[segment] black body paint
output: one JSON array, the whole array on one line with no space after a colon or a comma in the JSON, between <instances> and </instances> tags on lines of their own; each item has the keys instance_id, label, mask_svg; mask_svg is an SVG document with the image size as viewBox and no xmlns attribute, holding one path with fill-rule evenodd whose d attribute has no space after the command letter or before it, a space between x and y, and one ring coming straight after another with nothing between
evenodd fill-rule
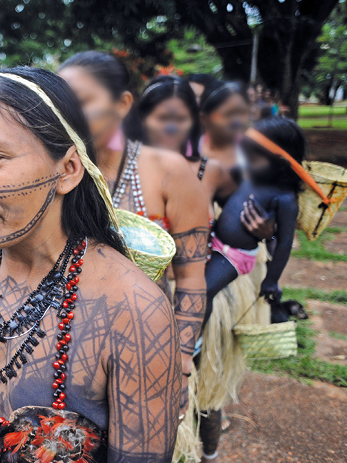
<instances>
[{"instance_id":1,"label":"black body paint","mask_svg":"<svg viewBox=\"0 0 347 463\"><path fill-rule=\"evenodd\" d=\"M49 206L53 200L55 196L57 179L59 178L59 174L55 176L42 181L38 180L28 185L16 187L11 186L3 187L4 189L0 191L0 199L4 199L8 197L20 196L29 194L33 191L35 191L39 188L41 191L44 188L50 188L48 192L44 202L41 208L29 223L23 228L17 231L7 235L0 237L0 245L12 241L21 237L28 233L38 222L44 214Z\"/></svg>"},{"instance_id":2,"label":"black body paint","mask_svg":"<svg viewBox=\"0 0 347 463\"><path fill-rule=\"evenodd\" d=\"M248 198L252 194L264 209L269 213L273 212L277 226L276 237L276 246L272 260L268 264L267 274L262 284L262 291L266 294L275 293L278 286L278 281L289 258L293 242L298 211L297 197L294 192L271 186L258 187L248 181L244 181L237 191L228 200L217 222L216 235L224 244L237 249L252 250L258 246L258 239L249 233L240 221L240 215ZM210 311L213 297L239 275L227 259L213 251L212 257L206 268L206 277L208 298L207 305L209 313Z\"/></svg>"},{"instance_id":3,"label":"black body paint","mask_svg":"<svg viewBox=\"0 0 347 463\"><path fill-rule=\"evenodd\" d=\"M185 265L189 263L200 262L205 260L207 253L207 237L210 230L206 227L198 227L181 233L171 234L176 243L177 251L173 259L173 265Z\"/></svg>"},{"instance_id":4,"label":"black body paint","mask_svg":"<svg viewBox=\"0 0 347 463\"><path fill-rule=\"evenodd\" d=\"M201 330L201 326L204 316L206 301L206 290L190 290L186 288L176 288L174 303L176 319L177 324L180 335L181 349L182 353L193 355L195 347L195 344Z\"/></svg>"}]
</instances>

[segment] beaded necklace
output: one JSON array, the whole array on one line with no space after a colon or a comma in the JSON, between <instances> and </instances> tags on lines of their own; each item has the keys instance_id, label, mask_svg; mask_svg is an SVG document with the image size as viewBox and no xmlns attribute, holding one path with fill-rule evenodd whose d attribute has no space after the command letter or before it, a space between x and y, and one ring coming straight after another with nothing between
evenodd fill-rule
<instances>
[{"instance_id":1,"label":"beaded necklace","mask_svg":"<svg viewBox=\"0 0 347 463\"><path fill-rule=\"evenodd\" d=\"M138 142L133 143L128 140L127 145L127 163L118 185L113 195L113 204L115 208L119 208L123 196L130 181L136 212L137 214L142 216L147 217L147 212L143 197L138 169L137 159L141 150L142 144Z\"/></svg>"},{"instance_id":2,"label":"beaded necklace","mask_svg":"<svg viewBox=\"0 0 347 463\"><path fill-rule=\"evenodd\" d=\"M15 368L19 369L28 361L24 353L32 354L39 341L35 336L42 339L46 334L40 327L40 323L50 308L55 309L60 320L58 327L60 331L57 336L58 342L56 346L57 351L56 360L53 364L54 371L53 398L52 408L61 410L65 408L65 388L67 353L69 349L71 322L74 317L75 302L78 298L76 293L78 289L79 275L82 271L83 259L87 246L87 239L81 239L77 240L75 236L71 234L64 249L53 268L42 280L35 291L31 293L26 301L6 322L0 314L0 342L6 342L27 335L24 341L8 363L0 371L0 380L4 383L18 375ZM72 256L68 277L63 276Z\"/></svg>"}]
</instances>

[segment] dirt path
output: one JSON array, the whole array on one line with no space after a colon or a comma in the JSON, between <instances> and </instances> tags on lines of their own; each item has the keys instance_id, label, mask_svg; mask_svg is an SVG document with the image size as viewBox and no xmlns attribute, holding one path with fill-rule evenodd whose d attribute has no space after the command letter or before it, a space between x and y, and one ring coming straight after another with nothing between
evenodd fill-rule
<instances>
[{"instance_id":1,"label":"dirt path","mask_svg":"<svg viewBox=\"0 0 347 463\"><path fill-rule=\"evenodd\" d=\"M287 265L280 282L282 286L300 287L307 288L314 288L327 291L340 290L347 290L347 263L343 262L324 262L314 261L307 259L299 259L292 257ZM325 248L331 252L339 255L343 255L347 254L347 232L342 232L335 235L334 239L325 243ZM347 229L347 211L343 210L337 213L334 218L329 227L343 228ZM299 249L299 243L297 239L294 242L294 249ZM347 208L347 200L343 206Z\"/></svg>"},{"instance_id":2,"label":"dirt path","mask_svg":"<svg viewBox=\"0 0 347 463\"><path fill-rule=\"evenodd\" d=\"M330 227L347 228L347 211L343 210L342 211L340 210L335 216L329 226ZM346 200L344 203L344 207L346 207L347 205Z\"/></svg>"},{"instance_id":3,"label":"dirt path","mask_svg":"<svg viewBox=\"0 0 347 463\"><path fill-rule=\"evenodd\" d=\"M280 283L283 286L299 287L308 288L312 288L329 291L338 290L347 290L347 263L343 262L321 262L304 259L291 258L281 278Z\"/></svg>"},{"instance_id":4,"label":"dirt path","mask_svg":"<svg viewBox=\"0 0 347 463\"><path fill-rule=\"evenodd\" d=\"M308 148L307 159L312 160L334 163L347 168L347 154L346 150L347 142L347 133L343 130L309 130L305 130L305 134L308 144Z\"/></svg>"},{"instance_id":5,"label":"dirt path","mask_svg":"<svg viewBox=\"0 0 347 463\"><path fill-rule=\"evenodd\" d=\"M304 463L347 463L347 429L346 425L347 407L347 391L321 383L316 383L312 386L305 385L293 379L249 373L243 387L239 405L229 405L226 410L232 421L232 425L222 438L222 444L220 448L220 463L285 463L289 462Z\"/></svg>"},{"instance_id":6,"label":"dirt path","mask_svg":"<svg viewBox=\"0 0 347 463\"><path fill-rule=\"evenodd\" d=\"M325 361L342 365L347 365L347 307L339 305L331 304L324 302L310 300L308 303L308 310L310 314L310 320L312 323L312 328L319 332L316 338L316 356Z\"/></svg>"},{"instance_id":7,"label":"dirt path","mask_svg":"<svg viewBox=\"0 0 347 463\"><path fill-rule=\"evenodd\" d=\"M236 405L231 404L225 409L232 423L228 431L223 435L220 450L220 463L347 463L347 389L340 388L318 381L309 386L290 378L252 373L248 373L240 397L240 404ZM344 335L347 335L347 307L316 301L307 301L313 328L319 332L316 339L316 356L325 361L341 365L347 365L347 342ZM347 291L347 263L319 262L306 259L291 258L280 281L281 285L302 288L313 288L327 291L340 290ZM347 134L332 133L323 136L316 130L312 135L310 151L313 158L333 162L338 162L347 167L346 155L340 153L341 135L347 142ZM336 234L334 240L326 242L326 250L338 254L347 254L347 232ZM337 213L330 227L347 228L347 201L343 210ZM330 159L326 158L326 143L335 145Z\"/></svg>"},{"instance_id":8,"label":"dirt path","mask_svg":"<svg viewBox=\"0 0 347 463\"><path fill-rule=\"evenodd\" d=\"M347 232L342 232L336 234L333 240L330 241L330 240L326 242L324 246L326 250L332 253L339 255L346 255L347 253Z\"/></svg>"}]
</instances>

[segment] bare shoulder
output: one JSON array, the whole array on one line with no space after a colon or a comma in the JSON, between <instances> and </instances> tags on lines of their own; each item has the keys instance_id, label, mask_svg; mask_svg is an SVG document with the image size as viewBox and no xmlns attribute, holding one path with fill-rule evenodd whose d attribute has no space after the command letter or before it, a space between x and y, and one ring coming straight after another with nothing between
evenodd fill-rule
<instances>
[{"instance_id":1,"label":"bare shoulder","mask_svg":"<svg viewBox=\"0 0 347 463\"><path fill-rule=\"evenodd\" d=\"M174 151L151 147L147 146L143 146L142 149L143 156L145 156L147 160L155 165L166 173L171 173L175 174L179 172L190 172L189 164L185 158L179 153Z\"/></svg>"},{"instance_id":2,"label":"bare shoulder","mask_svg":"<svg viewBox=\"0 0 347 463\"><path fill-rule=\"evenodd\" d=\"M206 175L209 179L213 179L216 183L220 177L226 175L224 174L228 174L226 170L222 165L217 159L208 159L207 163L206 164L205 173L203 179Z\"/></svg>"},{"instance_id":3,"label":"bare shoulder","mask_svg":"<svg viewBox=\"0 0 347 463\"><path fill-rule=\"evenodd\" d=\"M91 278L95 282L93 292L95 298L106 297L108 306L110 310L123 307L133 309L142 313L151 305L157 308L159 322L162 322L161 315L171 324L172 314L172 310L166 297L155 283L149 279L149 277L133 263L129 259L110 247L99 244L93 244L90 248L85 260L87 277L90 282ZM87 267L88 263L88 259L90 259L89 267Z\"/></svg>"},{"instance_id":4,"label":"bare shoulder","mask_svg":"<svg viewBox=\"0 0 347 463\"><path fill-rule=\"evenodd\" d=\"M298 214L299 208L298 201L295 193L293 192L280 192L276 197L280 208L286 212L286 213L291 214L297 215Z\"/></svg>"},{"instance_id":5,"label":"bare shoulder","mask_svg":"<svg viewBox=\"0 0 347 463\"><path fill-rule=\"evenodd\" d=\"M227 196L231 194L235 189L235 185L230 174L220 162L219 160L215 159L209 159L206 165L205 173L202 182L208 185L212 191L214 197L220 196Z\"/></svg>"}]
</instances>

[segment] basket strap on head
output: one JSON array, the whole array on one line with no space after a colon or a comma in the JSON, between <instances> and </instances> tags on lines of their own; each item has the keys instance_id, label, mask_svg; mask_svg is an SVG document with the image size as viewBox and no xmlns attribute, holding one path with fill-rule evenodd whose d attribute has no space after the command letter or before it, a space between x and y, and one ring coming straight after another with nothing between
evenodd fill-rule
<instances>
[{"instance_id":1,"label":"basket strap on head","mask_svg":"<svg viewBox=\"0 0 347 463\"><path fill-rule=\"evenodd\" d=\"M290 163L291 167L298 176L320 196L324 204L328 207L332 203L336 201L332 198L328 198L324 193L317 183L303 167L300 163L295 160L290 154L257 130L251 127L246 131L245 136L249 138L273 154L281 156L285 159Z\"/></svg>"}]
</instances>

